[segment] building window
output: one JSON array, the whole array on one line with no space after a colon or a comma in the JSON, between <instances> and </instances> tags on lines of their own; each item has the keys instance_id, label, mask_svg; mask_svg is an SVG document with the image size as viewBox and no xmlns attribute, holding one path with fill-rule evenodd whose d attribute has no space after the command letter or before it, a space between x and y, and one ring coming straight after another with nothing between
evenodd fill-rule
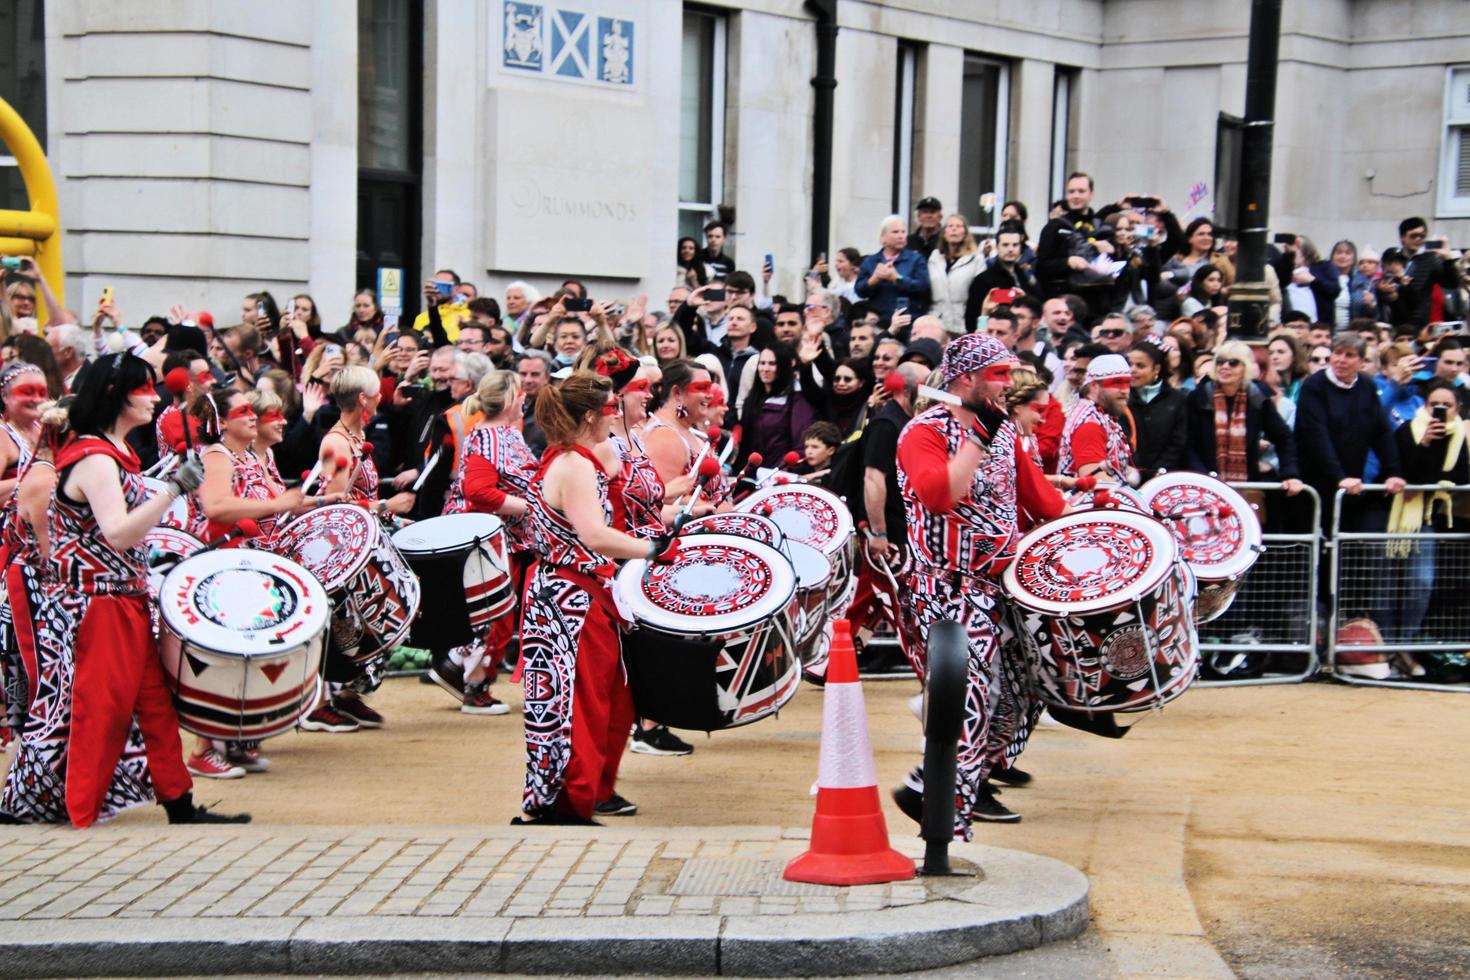
<instances>
[{"instance_id":1,"label":"building window","mask_svg":"<svg viewBox=\"0 0 1470 980\"><path fill-rule=\"evenodd\" d=\"M1009 65L997 60L967 53L965 58L961 110L962 115L959 208L977 234L994 232L1007 191L1007 163L1010 84Z\"/></svg>"},{"instance_id":2,"label":"building window","mask_svg":"<svg viewBox=\"0 0 1470 980\"><path fill-rule=\"evenodd\" d=\"M716 212L723 195L725 92L726 80L726 19L720 14L686 9L683 22L680 119L679 235L693 238L703 246L702 225Z\"/></svg>"},{"instance_id":3,"label":"building window","mask_svg":"<svg viewBox=\"0 0 1470 980\"><path fill-rule=\"evenodd\" d=\"M1445 117L1439 187L1438 215L1448 217L1470 216L1470 66L1460 66L1449 69L1446 97Z\"/></svg>"},{"instance_id":4,"label":"building window","mask_svg":"<svg viewBox=\"0 0 1470 980\"><path fill-rule=\"evenodd\" d=\"M910 215L913 177L913 159L918 51L916 46L900 42L898 46L897 78L896 85L893 181L891 200L892 213L906 216Z\"/></svg>"},{"instance_id":5,"label":"building window","mask_svg":"<svg viewBox=\"0 0 1470 980\"><path fill-rule=\"evenodd\" d=\"M45 72L44 0L13 0L0 5L0 92L31 129L44 151L47 145ZM29 201L17 163L7 147L0 143L0 209L29 210Z\"/></svg>"},{"instance_id":6,"label":"building window","mask_svg":"<svg viewBox=\"0 0 1470 980\"><path fill-rule=\"evenodd\" d=\"M1049 188L1050 201L1064 198L1066 177L1072 169L1068 157L1068 149L1071 119L1071 106L1076 76L1074 69L1058 66L1055 70Z\"/></svg>"}]
</instances>

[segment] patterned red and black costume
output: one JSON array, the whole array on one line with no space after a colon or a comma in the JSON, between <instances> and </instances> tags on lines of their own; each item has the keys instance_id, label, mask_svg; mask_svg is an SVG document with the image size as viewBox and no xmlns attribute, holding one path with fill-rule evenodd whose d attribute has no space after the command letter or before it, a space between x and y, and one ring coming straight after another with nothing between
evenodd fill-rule
<instances>
[{"instance_id":1,"label":"patterned red and black costume","mask_svg":"<svg viewBox=\"0 0 1470 980\"><path fill-rule=\"evenodd\" d=\"M67 444L57 453L58 484L51 501L49 525L55 586L43 604L34 627L39 677L19 758L12 769L0 808L24 821L58 821L67 817L79 828L153 798L175 800L191 790L191 779L183 763L178 720L169 696L153 632L146 583L146 550L141 544L120 552L107 542L89 505L68 499L63 488L71 467L89 455L106 455L118 465L124 500L131 511L148 499L136 455L103 438L84 435Z\"/></svg>"},{"instance_id":2,"label":"patterned red and black costume","mask_svg":"<svg viewBox=\"0 0 1470 980\"><path fill-rule=\"evenodd\" d=\"M610 478L592 452L578 446L549 448L528 494L529 518L539 556L527 579L521 634L527 767L522 809L529 813L557 812L589 819L596 803L612 796L621 757L635 715L621 665L618 615L611 594L614 563L584 547L567 518L546 502L541 492L546 468L564 452L576 452L592 462L605 521L611 523Z\"/></svg>"},{"instance_id":3,"label":"patterned red and black costume","mask_svg":"<svg viewBox=\"0 0 1470 980\"><path fill-rule=\"evenodd\" d=\"M23 724L26 709L34 686L30 680L35 664L25 664L21 648L22 636L28 636L30 616L24 601L18 604L11 596L8 601L0 602L0 747L8 743L12 731L18 731ZM13 574L19 578L27 565L33 566L37 563L34 554L25 564L21 564L26 544L21 521L18 514L19 480L28 468L32 457L29 445L8 422L0 422L0 437L9 438L16 446L16 463L3 474L0 479L17 481L17 485L0 509L0 567L7 583L5 587L9 593L8 580Z\"/></svg>"},{"instance_id":4,"label":"patterned red and black costume","mask_svg":"<svg viewBox=\"0 0 1470 980\"><path fill-rule=\"evenodd\" d=\"M610 436L610 442L618 454L621 464L619 472L610 480L610 499L613 511L613 526L633 536L650 541L667 532L662 517L665 487L636 434L631 433L628 442L615 433Z\"/></svg>"},{"instance_id":5,"label":"patterned red and black costume","mask_svg":"<svg viewBox=\"0 0 1470 980\"><path fill-rule=\"evenodd\" d=\"M249 446L239 456L233 453L220 442L204 448L201 456L219 452L228 458L232 467L231 494L240 500L267 501L275 499L279 494L276 488L280 485L278 477L273 482L271 469ZM260 533L246 544L268 549L281 521L280 515L267 515L256 520ZM207 521L204 536L205 540L213 540L232 530L232 524Z\"/></svg>"},{"instance_id":6,"label":"patterned red and black costume","mask_svg":"<svg viewBox=\"0 0 1470 980\"><path fill-rule=\"evenodd\" d=\"M952 500L947 466L972 433L942 404L914 417L903 430L898 447L898 481L906 515L909 561L906 590L901 598L900 639L917 673L923 678L929 629L936 623L953 620L965 629L968 640L967 684L964 723L959 742L955 829L959 838L971 840L970 826L981 783L997 760L1003 758L1011 733L990 732L992 701L1003 609L999 579L1019 537L1017 522L1020 509L1044 519L1061 514L1065 504L1031 458L1019 449L1019 435L1009 420L998 423L965 494ZM1010 354L994 339L971 334L951 345L973 361L948 377L1008 360ZM911 789L922 794L922 767L916 767L906 780Z\"/></svg>"},{"instance_id":7,"label":"patterned red and black costume","mask_svg":"<svg viewBox=\"0 0 1470 980\"><path fill-rule=\"evenodd\" d=\"M1132 451L1127 434L1117 420L1098 407L1092 400L1082 397L1077 400L1068 414L1061 441L1058 464L1058 473L1074 477L1081 466L1101 462L1110 472L1124 479L1132 465Z\"/></svg>"},{"instance_id":8,"label":"patterned red and black costume","mask_svg":"<svg viewBox=\"0 0 1470 980\"><path fill-rule=\"evenodd\" d=\"M497 514L509 495L529 499L530 481L539 465L519 429L511 426L482 426L474 429L465 437L461 452L463 463L452 480L443 511L445 515L469 512ZM483 627L475 628L471 644L449 651L451 662L469 665L477 655L485 659L488 679L495 680L495 666L515 632L519 616L508 611ZM503 516L512 586L517 596L522 593L526 571L534 554L534 544L528 518Z\"/></svg>"}]
</instances>

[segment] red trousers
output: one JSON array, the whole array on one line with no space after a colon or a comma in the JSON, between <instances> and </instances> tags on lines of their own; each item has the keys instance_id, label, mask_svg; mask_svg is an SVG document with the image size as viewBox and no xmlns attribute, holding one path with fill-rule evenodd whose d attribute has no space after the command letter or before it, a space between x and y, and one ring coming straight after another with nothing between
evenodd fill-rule
<instances>
[{"instance_id":1,"label":"red trousers","mask_svg":"<svg viewBox=\"0 0 1470 980\"><path fill-rule=\"evenodd\" d=\"M173 800L190 791L193 782L184 764L178 717L171 701L152 630L147 598L98 595L88 602L74 641L75 666L66 783L66 808L74 826L81 829L94 823L121 755L134 716L143 736L151 778L159 801Z\"/></svg>"},{"instance_id":2,"label":"red trousers","mask_svg":"<svg viewBox=\"0 0 1470 980\"><path fill-rule=\"evenodd\" d=\"M617 620L608 603L594 602L579 633L574 686L571 734L571 754L565 772L563 792L559 804L579 816L591 818L594 806L613 795L618 771L636 714L622 666Z\"/></svg>"}]
</instances>

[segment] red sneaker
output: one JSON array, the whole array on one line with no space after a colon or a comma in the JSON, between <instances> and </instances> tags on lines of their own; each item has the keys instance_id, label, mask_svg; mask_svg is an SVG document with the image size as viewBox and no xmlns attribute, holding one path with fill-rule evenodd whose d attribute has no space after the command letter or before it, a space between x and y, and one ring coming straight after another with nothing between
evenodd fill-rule
<instances>
[{"instance_id":1,"label":"red sneaker","mask_svg":"<svg viewBox=\"0 0 1470 980\"><path fill-rule=\"evenodd\" d=\"M357 731L361 727L357 721L340 712L329 702L324 702L299 722L299 728L308 731L334 733L345 733Z\"/></svg>"},{"instance_id":2,"label":"red sneaker","mask_svg":"<svg viewBox=\"0 0 1470 980\"><path fill-rule=\"evenodd\" d=\"M503 703L491 693L488 685L471 689L466 695L460 710L463 713L481 715L501 715L509 713L509 706Z\"/></svg>"},{"instance_id":3,"label":"red sneaker","mask_svg":"<svg viewBox=\"0 0 1470 980\"><path fill-rule=\"evenodd\" d=\"M191 755L186 762L186 767L191 774L205 778L220 779L232 779L241 778L246 775L246 770L227 761L218 750L212 748L204 752Z\"/></svg>"},{"instance_id":4,"label":"red sneaker","mask_svg":"<svg viewBox=\"0 0 1470 980\"><path fill-rule=\"evenodd\" d=\"M359 698L348 696L340 696L333 700L332 705L338 713L354 721L360 728L377 729L383 727L384 717L369 707Z\"/></svg>"}]
</instances>

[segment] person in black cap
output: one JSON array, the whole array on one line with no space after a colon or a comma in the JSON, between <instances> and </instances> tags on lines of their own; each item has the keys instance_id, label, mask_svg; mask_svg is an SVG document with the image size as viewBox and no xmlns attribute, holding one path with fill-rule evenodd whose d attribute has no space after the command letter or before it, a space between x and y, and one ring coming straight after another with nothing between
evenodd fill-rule
<instances>
[{"instance_id":1,"label":"person in black cap","mask_svg":"<svg viewBox=\"0 0 1470 980\"><path fill-rule=\"evenodd\" d=\"M908 237L906 247L922 254L926 260L940 242L943 213L941 202L936 197L926 196L917 203L915 211L915 227Z\"/></svg>"}]
</instances>

